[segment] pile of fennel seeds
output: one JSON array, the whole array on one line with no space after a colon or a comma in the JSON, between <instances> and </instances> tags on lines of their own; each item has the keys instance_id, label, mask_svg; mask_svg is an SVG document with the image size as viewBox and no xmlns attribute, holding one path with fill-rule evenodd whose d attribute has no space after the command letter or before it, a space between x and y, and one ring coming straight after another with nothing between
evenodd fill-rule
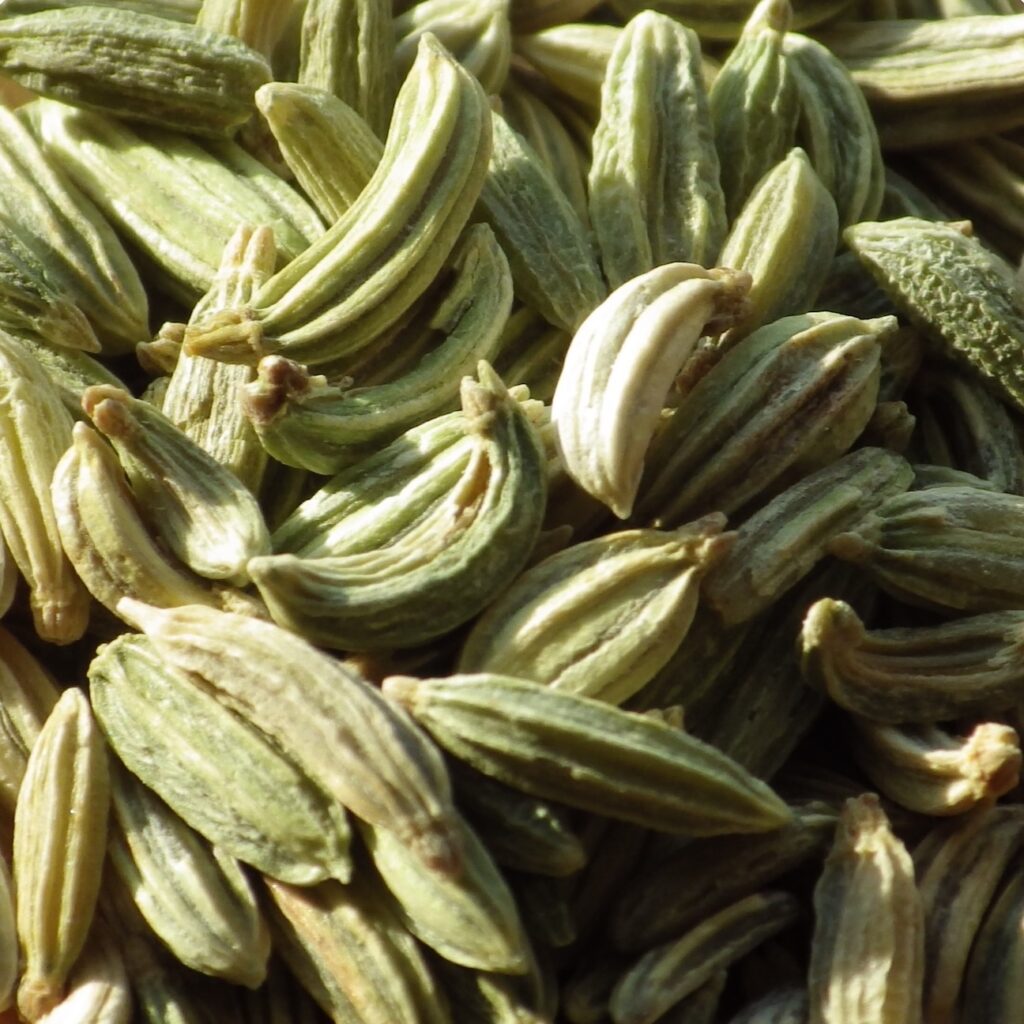
<instances>
[{"instance_id":1,"label":"pile of fennel seeds","mask_svg":"<svg viewBox=\"0 0 1024 1024\"><path fill-rule=\"evenodd\" d=\"M869 1024L1019 1019L1024 817L1018 785L1024 664L1024 297L1016 270L1024 240L1024 12L980 0L667 0L655 11L631 0L435 0L45 2L5 0L0 14L0 278L0 1021L394 1024Z\"/></svg>"}]
</instances>

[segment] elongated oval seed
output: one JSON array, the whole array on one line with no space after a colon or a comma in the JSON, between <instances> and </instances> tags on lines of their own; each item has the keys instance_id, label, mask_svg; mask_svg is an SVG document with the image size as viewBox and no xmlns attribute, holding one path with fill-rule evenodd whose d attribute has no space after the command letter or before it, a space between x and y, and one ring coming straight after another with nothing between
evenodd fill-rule
<instances>
[{"instance_id":1,"label":"elongated oval seed","mask_svg":"<svg viewBox=\"0 0 1024 1024\"><path fill-rule=\"evenodd\" d=\"M210 135L227 135L254 112L253 92L271 76L268 63L256 52L234 37L122 8L105 8L78 5L69 8L5 19L0 30L0 56L6 73L41 93L123 117Z\"/></svg>"},{"instance_id":2,"label":"elongated oval seed","mask_svg":"<svg viewBox=\"0 0 1024 1024\"><path fill-rule=\"evenodd\" d=\"M125 765L206 838L273 877L306 885L333 876L346 881L352 873L347 851L348 829L343 810L310 780L266 738L223 706L184 672L169 665L146 637L124 635L102 649L88 669L95 712L110 742Z\"/></svg>"},{"instance_id":3,"label":"elongated oval seed","mask_svg":"<svg viewBox=\"0 0 1024 1024\"><path fill-rule=\"evenodd\" d=\"M457 877L437 870L412 853L396 834L389 829L364 826L362 831L376 868L395 901L400 917L412 933L447 960L481 970L520 975L528 970L531 957L529 945L512 892L484 845L461 819L457 828L464 855L463 870Z\"/></svg>"},{"instance_id":4,"label":"elongated oval seed","mask_svg":"<svg viewBox=\"0 0 1024 1024\"><path fill-rule=\"evenodd\" d=\"M838 240L838 223L835 202L818 177L803 149L795 148L757 182L732 224L719 258L720 265L748 273L752 280L745 309L722 342L727 347L765 323L805 310L813 304L827 275Z\"/></svg>"},{"instance_id":5,"label":"elongated oval seed","mask_svg":"<svg viewBox=\"0 0 1024 1024\"><path fill-rule=\"evenodd\" d=\"M85 943L98 897L104 859L110 793L106 748L83 691L74 687L65 691L49 716L32 750L17 804L14 838L14 879L17 896L17 929L25 968L18 987L19 1012L33 1022L60 1002L69 972Z\"/></svg>"},{"instance_id":6,"label":"elongated oval seed","mask_svg":"<svg viewBox=\"0 0 1024 1024\"><path fill-rule=\"evenodd\" d=\"M38 360L14 336L0 330L0 442L7 456L0 461L0 528L15 562L29 585L31 607L38 636L53 643L69 643L79 638L86 629L89 611L88 596L61 547L49 486L55 467L70 442L72 421L58 390Z\"/></svg>"},{"instance_id":7,"label":"elongated oval seed","mask_svg":"<svg viewBox=\"0 0 1024 1024\"><path fill-rule=\"evenodd\" d=\"M722 517L712 516L675 531L623 531L567 548L528 570L478 618L463 647L458 665L461 672L495 671L544 684L560 690L620 704L644 686L669 659L689 629L696 608L699 583L705 572L726 554L734 537L720 534Z\"/></svg>"},{"instance_id":8,"label":"elongated oval seed","mask_svg":"<svg viewBox=\"0 0 1024 1024\"><path fill-rule=\"evenodd\" d=\"M810 1024L832 1024L860 1018L858 1007L869 1007L870 1019L878 1024L921 1024L924 949L922 904L915 882L913 864L902 841L895 836L876 796L868 794L846 802L836 833L835 842L816 885L814 899L816 919L809 974Z\"/></svg>"},{"instance_id":9,"label":"elongated oval seed","mask_svg":"<svg viewBox=\"0 0 1024 1024\"><path fill-rule=\"evenodd\" d=\"M648 11L635 16L617 37L602 83L600 120L593 134L594 157L589 176L590 211L606 274L613 288L662 264L683 260L709 266L714 262L726 231L725 204L698 39L694 32L663 14Z\"/></svg>"},{"instance_id":10,"label":"elongated oval seed","mask_svg":"<svg viewBox=\"0 0 1024 1024\"><path fill-rule=\"evenodd\" d=\"M994 714L1007 710L1024 698L1024 674L1020 653L1024 640L1024 614L1015 610L961 618L941 625L867 630L855 611L843 602L825 598L810 606L801 630L802 668L807 683L825 691L842 707L874 721L892 723L928 723L977 714Z\"/></svg>"},{"instance_id":11,"label":"elongated oval seed","mask_svg":"<svg viewBox=\"0 0 1024 1024\"><path fill-rule=\"evenodd\" d=\"M108 851L114 866L132 894L138 908L158 936L182 962L200 972L254 988L264 981L271 941L250 881L234 857L208 844L151 790L117 763L112 774L113 809L118 823L111 831Z\"/></svg>"},{"instance_id":12,"label":"elongated oval seed","mask_svg":"<svg viewBox=\"0 0 1024 1024\"><path fill-rule=\"evenodd\" d=\"M318 651L305 640L273 624L197 606L167 612L126 601L160 655L179 672L193 673L216 698L266 735L316 782L362 819L392 829L431 862L456 870L459 860L458 838L452 834L453 809L447 772L438 749L403 710L393 705L352 669Z\"/></svg>"},{"instance_id":13,"label":"elongated oval seed","mask_svg":"<svg viewBox=\"0 0 1024 1024\"><path fill-rule=\"evenodd\" d=\"M82 421L73 427L72 443L56 467L50 487L57 524L64 550L90 593L109 610L116 613L117 601L126 595L159 605L170 604L215 603L214 591L166 553L147 529L115 453L98 433Z\"/></svg>"},{"instance_id":14,"label":"elongated oval seed","mask_svg":"<svg viewBox=\"0 0 1024 1024\"><path fill-rule=\"evenodd\" d=\"M1024 339L1024 291L1015 277L1011 266L971 235L970 225L934 223L911 216L888 221L853 225L844 232L843 239L905 317L946 354L980 375L988 386L1019 409L1024 408L1024 373L1018 356Z\"/></svg>"},{"instance_id":15,"label":"elongated oval seed","mask_svg":"<svg viewBox=\"0 0 1024 1024\"><path fill-rule=\"evenodd\" d=\"M750 276L726 269L707 270L695 264L675 263L659 267L624 283L590 314L576 332L566 355L551 407L559 452L568 472L583 489L609 506L622 519L629 517L640 481L646 450L655 432L673 381L690 357L702 335L729 327L743 309Z\"/></svg>"},{"instance_id":16,"label":"elongated oval seed","mask_svg":"<svg viewBox=\"0 0 1024 1024\"><path fill-rule=\"evenodd\" d=\"M859 448L788 488L744 521L737 532L735 542L721 562L713 566L702 585L704 599L719 613L727 627L745 621L768 609L779 597L802 579L825 554L828 541L870 513L880 500L907 489L913 480L913 469L900 455L878 448Z\"/></svg>"},{"instance_id":17,"label":"elongated oval seed","mask_svg":"<svg viewBox=\"0 0 1024 1024\"><path fill-rule=\"evenodd\" d=\"M210 578L246 582L245 563L270 549L269 532L255 499L237 477L200 447L150 404L109 386L89 387L83 395L83 407L99 431L111 439L136 497L154 517L154 526L168 545L193 571Z\"/></svg>"},{"instance_id":18,"label":"elongated oval seed","mask_svg":"<svg viewBox=\"0 0 1024 1024\"><path fill-rule=\"evenodd\" d=\"M384 682L385 694L409 708L418 721L451 753L516 788L598 813L665 831L696 835L767 831L785 824L791 816L788 807L766 786L715 749L666 724L591 699L552 690L537 684L493 674L472 674L424 680L393 676Z\"/></svg>"},{"instance_id":19,"label":"elongated oval seed","mask_svg":"<svg viewBox=\"0 0 1024 1024\"><path fill-rule=\"evenodd\" d=\"M255 362L260 355L275 353L310 363L334 361L370 344L404 315L430 284L446 259L472 212L484 180L491 148L490 114L482 88L429 33L420 40L417 59L399 94L385 150L373 175L354 203L322 238L266 282L253 298L255 309L211 321L209 333L199 324L189 334L187 350L231 361Z\"/></svg>"},{"instance_id":20,"label":"elongated oval seed","mask_svg":"<svg viewBox=\"0 0 1024 1024\"><path fill-rule=\"evenodd\" d=\"M292 970L335 1021L357 1020L362 1024L451 1024L444 997L428 970L423 950L399 919L379 881L362 872L356 882L346 887L332 881L313 887L297 887L266 879L272 907L276 941Z\"/></svg>"}]
</instances>

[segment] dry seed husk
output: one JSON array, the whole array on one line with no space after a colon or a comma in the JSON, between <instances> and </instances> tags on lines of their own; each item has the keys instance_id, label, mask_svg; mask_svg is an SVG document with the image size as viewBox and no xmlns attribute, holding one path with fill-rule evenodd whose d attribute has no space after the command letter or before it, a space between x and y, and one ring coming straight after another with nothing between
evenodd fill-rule
<instances>
[{"instance_id":1,"label":"dry seed husk","mask_svg":"<svg viewBox=\"0 0 1024 1024\"><path fill-rule=\"evenodd\" d=\"M758 181L789 152L794 143L800 110L800 102L796 79L783 49L783 40L793 18L789 0L761 0L750 13L738 42L716 76L709 94L711 116L722 174L721 178L729 219L735 218Z\"/></svg>"},{"instance_id":2,"label":"dry seed husk","mask_svg":"<svg viewBox=\"0 0 1024 1024\"><path fill-rule=\"evenodd\" d=\"M358 1024L450 1024L444 996L429 972L422 950L398 919L376 879L363 872L347 887L332 881L304 889L267 878L275 932L281 942L282 953L291 968L335 1022Z\"/></svg>"},{"instance_id":3,"label":"dry seed husk","mask_svg":"<svg viewBox=\"0 0 1024 1024\"><path fill-rule=\"evenodd\" d=\"M100 386L85 390L82 405L96 427L112 442L136 499L149 511L153 526L171 550L195 572L208 578L247 582L246 566L249 560L269 550L269 533L255 498L230 470L214 459L151 404L118 390Z\"/></svg>"},{"instance_id":4,"label":"dry seed husk","mask_svg":"<svg viewBox=\"0 0 1024 1024\"><path fill-rule=\"evenodd\" d=\"M492 119L493 149L480 200L482 210L508 256L517 298L542 314L551 324L572 332L605 297L606 289L585 227L555 179L527 141L515 131L503 117L496 113Z\"/></svg>"},{"instance_id":5,"label":"dry seed husk","mask_svg":"<svg viewBox=\"0 0 1024 1024\"><path fill-rule=\"evenodd\" d=\"M438 638L469 620L524 567L539 533L546 505L547 462L540 438L524 410L484 361L478 368L479 383L468 377L461 382L466 431L475 437L473 455L442 501L405 534L378 533L379 541L362 549L307 559L285 554L250 560L247 567L276 621L323 646L361 652L409 647Z\"/></svg>"},{"instance_id":6,"label":"dry seed husk","mask_svg":"<svg viewBox=\"0 0 1024 1024\"><path fill-rule=\"evenodd\" d=\"M109 927L97 917L90 931L86 946L69 976L66 994L60 1003L38 1020L40 1024L129 1024L132 1018L133 1004L130 985L122 955Z\"/></svg>"},{"instance_id":7,"label":"dry seed husk","mask_svg":"<svg viewBox=\"0 0 1024 1024\"><path fill-rule=\"evenodd\" d=\"M812 944L809 980L810 1024L826 1024L869 1019L880 1024L920 1024L924 959L922 903L915 883L913 864L902 841L893 834L888 819L872 793L845 803L832 849L814 890L815 928Z\"/></svg>"},{"instance_id":8,"label":"dry seed husk","mask_svg":"<svg viewBox=\"0 0 1024 1024\"><path fill-rule=\"evenodd\" d=\"M17 116L0 105L0 167L4 175L4 191L0 201L0 218L37 252L46 252L46 276L56 281L86 315L107 351L120 351L147 336L148 300L138 273L114 231L98 208L46 156L39 144Z\"/></svg>"},{"instance_id":9,"label":"dry seed husk","mask_svg":"<svg viewBox=\"0 0 1024 1024\"><path fill-rule=\"evenodd\" d=\"M272 82L260 87L256 94L256 103L271 130L289 168L328 224L339 219L355 201L372 176L383 152L383 145L359 113L326 89L286 82Z\"/></svg>"},{"instance_id":10,"label":"dry seed husk","mask_svg":"<svg viewBox=\"0 0 1024 1024\"><path fill-rule=\"evenodd\" d=\"M512 46L508 0L420 0L394 18L394 61L399 73L404 75L414 58L417 44L424 33L430 32L451 52L458 62L479 80L488 95L500 93L508 75Z\"/></svg>"},{"instance_id":11,"label":"dry seed husk","mask_svg":"<svg viewBox=\"0 0 1024 1024\"><path fill-rule=\"evenodd\" d=\"M1024 589L1024 551L1020 539L1024 534L1024 498L993 491L982 482L963 473L960 482L943 483L891 497L852 530L833 539L828 546L829 552L867 572L882 588L907 601L931 607L977 612L1018 609Z\"/></svg>"},{"instance_id":12,"label":"dry seed husk","mask_svg":"<svg viewBox=\"0 0 1024 1024\"><path fill-rule=\"evenodd\" d=\"M1024 291L1011 266L955 224L935 223L907 216L896 220L855 225L844 232L844 240L903 314L947 356L969 366L1001 397L1019 410L1024 408L1024 375L1020 363L1020 352L1024 344Z\"/></svg>"},{"instance_id":13,"label":"dry seed husk","mask_svg":"<svg viewBox=\"0 0 1024 1024\"><path fill-rule=\"evenodd\" d=\"M0 223L0 292L4 300L0 312L0 323L5 329L24 334L41 342L48 342L62 348L92 352L98 351L100 346L84 313L49 281L45 257L41 259L13 227Z\"/></svg>"},{"instance_id":14,"label":"dry seed husk","mask_svg":"<svg viewBox=\"0 0 1024 1024\"><path fill-rule=\"evenodd\" d=\"M253 114L253 91L270 78L270 69L264 58L240 41L221 34L124 9L108 9L82 5L59 11L47 11L0 21L0 63L9 76L41 94L110 113L123 118L214 136L227 134Z\"/></svg>"},{"instance_id":15,"label":"dry seed husk","mask_svg":"<svg viewBox=\"0 0 1024 1024\"><path fill-rule=\"evenodd\" d=\"M692 31L662 15L646 11L632 19L618 37L608 63L602 85L601 116L593 137L594 156L589 175L590 213L607 279L614 289L634 277L666 263L689 262L707 265L715 261L726 231L725 200L719 180L719 164L697 37Z\"/></svg>"},{"instance_id":16,"label":"dry seed husk","mask_svg":"<svg viewBox=\"0 0 1024 1024\"><path fill-rule=\"evenodd\" d=\"M879 448L858 448L787 489L748 518L737 531L735 541L722 560L711 567L702 584L703 596L729 627L767 610L780 596L801 580L826 553L827 542L871 511L880 499L905 490L913 482L913 469L900 455Z\"/></svg>"},{"instance_id":17,"label":"dry seed husk","mask_svg":"<svg viewBox=\"0 0 1024 1024\"><path fill-rule=\"evenodd\" d=\"M212 589L164 551L143 522L138 505L129 488L117 456L100 434L81 421L74 425L71 444L54 470L51 492L62 545L76 572L94 598L116 615L118 600L127 596L159 606L218 602Z\"/></svg>"},{"instance_id":18,"label":"dry seed husk","mask_svg":"<svg viewBox=\"0 0 1024 1024\"><path fill-rule=\"evenodd\" d=\"M278 526L272 536L274 551L311 558L362 550L399 537L444 498L464 472L478 441L467 429L463 413L451 413L407 431L388 446L334 476L302 503Z\"/></svg>"},{"instance_id":19,"label":"dry seed husk","mask_svg":"<svg viewBox=\"0 0 1024 1024\"><path fill-rule=\"evenodd\" d=\"M239 390L254 377L252 368L219 363L179 350L160 406L161 412L196 444L229 470L252 491L256 492L266 466L267 453L246 418L239 397ZM276 251L271 230L241 224L225 248L219 269L210 290L194 307L190 320L200 319L214 311L246 305L254 291L273 273Z\"/></svg>"},{"instance_id":20,"label":"dry seed husk","mask_svg":"<svg viewBox=\"0 0 1024 1024\"><path fill-rule=\"evenodd\" d=\"M195 22L203 0L97 0L92 6L105 7L125 8L174 21L189 23ZM76 0L5 0L4 13L15 14L30 14L49 9L61 9L72 6L81 6Z\"/></svg>"},{"instance_id":21,"label":"dry seed husk","mask_svg":"<svg viewBox=\"0 0 1024 1024\"><path fill-rule=\"evenodd\" d=\"M532 34L517 36L515 40L516 50L556 88L592 112L595 119L600 109L603 78L612 51L622 30L615 26L603 24L579 24L571 23L554 26Z\"/></svg>"},{"instance_id":22,"label":"dry seed husk","mask_svg":"<svg viewBox=\"0 0 1024 1024\"><path fill-rule=\"evenodd\" d=\"M179 133L139 125L132 127L100 113L41 98L25 107L22 114L50 157L56 160L131 245L160 286L192 303L209 289L214 280L224 248L241 222L272 226L281 261L293 259L325 231L314 209L293 189L232 142L221 143L217 155L196 140ZM231 155L236 167L232 168L221 161Z\"/></svg>"},{"instance_id":23,"label":"dry seed husk","mask_svg":"<svg viewBox=\"0 0 1024 1024\"><path fill-rule=\"evenodd\" d=\"M0 762L0 801L8 813L13 814L30 752L45 722L60 696L55 680L42 664L21 643L10 631L0 626Z\"/></svg>"},{"instance_id":24,"label":"dry seed husk","mask_svg":"<svg viewBox=\"0 0 1024 1024\"><path fill-rule=\"evenodd\" d=\"M694 354L701 336L730 327L743 313L750 276L724 268L708 270L694 263L672 263L652 269L620 286L588 316L575 333L564 360L552 403L552 418L560 457L569 475L587 492L609 506L620 519L630 515L640 482L648 446L657 429L674 380Z\"/></svg>"},{"instance_id":25,"label":"dry seed husk","mask_svg":"<svg viewBox=\"0 0 1024 1024\"><path fill-rule=\"evenodd\" d=\"M777 768L776 760L786 758L791 742L796 742L820 703L820 695L809 689L801 691L798 683L795 688L805 700L808 710L791 714L789 709L796 706L776 683L785 675L787 684L793 689L792 660L781 656L784 646L792 643L793 628L789 628L787 634L773 639L773 630L780 629L781 617L773 614L752 628L733 664L738 681L734 687L728 686L729 680L723 676L721 689L708 683L694 708L687 699L687 726L692 722L698 723L702 735L705 728L742 760L750 759L761 766L760 770L768 774ZM572 894L564 881L553 883L549 880L516 881L522 904L532 909L528 917L541 943L556 945L567 939L572 932L563 916L569 903L578 917L580 937L592 934L599 928L598 920L608 899L602 899L628 871L640 872L644 869L628 865L638 863L656 863L658 858L678 849L679 839L652 841L648 838L650 860L639 861L627 851L622 853L615 850L616 840L620 840L623 850L627 847L635 853L645 842L644 831L629 825L633 837L626 837L614 829L606 830L605 841L597 844L595 862L586 872L576 893ZM366 374L365 382L376 386L399 376L425 349L427 333L417 328L416 321L423 306L421 300L407 311L396 325L382 334L380 344L368 347L375 349L350 360L342 359L325 362L321 368L328 374L342 373L349 370L363 383L360 374ZM499 1020L508 1023L515 1020L552 1020L555 1012L549 1001L543 1009L538 1000L529 1001L518 998L513 989L494 982L485 975L465 969L455 973L462 981L452 981L452 990L475 992L478 998L468 997L465 1002L457 1001L458 1015L466 1015L474 1020ZM420 502L417 497L405 518L394 508L378 517L368 516L362 519L382 536L395 524L411 540L418 523L422 523L430 514L429 509L436 506L437 497L444 489L438 481L462 458L461 452L451 456L452 462L446 469L405 478L405 482L414 490L420 482L434 488L431 497ZM410 670L424 674L440 674L447 671L457 643L457 637L450 642L432 645L430 649L401 655L385 652L358 661L375 678L383 677L391 664L415 666ZM564 525L567 520L574 519L578 537L586 539L591 531L607 529L607 522L590 513L582 502L570 503L554 511L549 525L556 528L544 531L543 538L533 556L539 557L538 552L548 552L570 542ZM904 408L890 405L872 412L864 433L860 434L859 443L870 443L897 446L906 442L899 437L909 420ZM757 957L756 963L739 967L737 979L722 1008L726 1014L765 989L766 966L774 962L772 953ZM720 972L696 993L685 1004L674 1007L665 1021L707 1022L718 999L723 981ZM223 1020L231 1022L245 1020L250 1024L250 1016L262 1020L264 1014L255 1000L242 1001L222 986L209 989L210 1006L206 1010L223 1014ZM529 373L535 373L542 389L550 378L550 365L559 361L559 342L563 347L567 339L552 338L550 331L537 348L540 354L533 363L524 351L518 363ZM814 467L816 457L828 463L843 449L841 444L831 445L825 429L821 445L807 461L801 460L792 473L786 473L762 491L765 496L770 496ZM774 697L754 692L754 673L759 660L755 656L758 640L765 649L761 652L766 662L779 652L779 662L787 671L778 670L774 665L767 668L766 684L761 690L782 695L779 704L775 705ZM278 496L274 494L277 476L263 489L264 495L278 507L286 508L298 500L293 496L298 492L290 484L299 478L296 474L286 474ZM894 622L931 622L931 618L901 609L894 601L882 605L883 616L869 621L887 624ZM906 379L912 376L911 361L901 362L897 360L892 383L895 393L886 395L886 402L898 401L902 397ZM551 105L583 139L590 133L582 115L566 114L553 93L544 94L551 98ZM341 525L333 542L358 548L360 544L359 529L353 521ZM948 14L962 14L973 8L982 10L984 3L961 3L951 2L929 11L929 17ZM281 68L294 65L298 50L296 34L277 50ZM666 404L679 406L699 374L693 373L690 378L679 382L677 392L669 397ZM922 469L918 475L918 487L931 487L941 480L943 469ZM317 544L316 526L299 522L297 536L305 531L305 535L297 542L304 546ZM682 722L677 710L660 708L657 719L678 729ZM516 72L532 87L542 91L545 87L531 69L522 64ZM862 394L864 405L850 421L843 424L844 443L849 443L850 436L856 429L854 424L869 403L870 397ZM755 511L765 499L757 495L753 500L731 511L742 518ZM155 404L164 402L166 382L158 382L145 391ZM160 365L161 372L170 372L179 357L173 346L166 346L166 361ZM899 4L900 11L894 1L891 13L907 12L913 9L925 10L929 5L921 2ZM560 974L564 963L567 969L573 959L582 959L577 950L557 956ZM765 755L766 748L772 745L771 736L779 734L781 727L793 734L784 736L776 749ZM876 3L869 9L858 9L857 16L881 15L884 4ZM208 18L227 8L212 0L207 7ZM564 474L559 473L558 502L569 487ZM245 11L258 11L259 4L240 3L237 8L240 18ZM95 624L98 630L106 631L111 625L101 612ZM702 346L702 354L711 356L710 363L725 350L712 351L712 346ZM796 979L796 975L780 971L783 977L769 979L775 984ZM585 829L594 834L601 831L592 821L588 824L580 820ZM413 459L419 455L409 446L404 449L404 456ZM539 906L545 892L550 892L549 906ZM904 815L900 823L914 826L912 816ZM728 638L722 647L730 649L738 638ZM863 169L864 161L851 160L850 170L852 175L854 164ZM150 1000L149 1015L158 1014L154 1003ZM766 718L763 713L770 703L774 711ZM703 625L713 621L707 612L702 618ZM721 661L731 660L728 651L723 651ZM410 6L400 0L398 13ZM967 724L959 723L955 728L959 731L966 729ZM955 459L939 459L960 466ZM830 597L841 595L843 591L829 592ZM733 17L725 11L719 11L721 17ZM253 137L248 129L244 137L249 141ZM546 372L541 364L546 358L548 365ZM20 607L16 604L14 614L20 614ZM310 490L315 484L311 479L307 485ZM299 24L296 17L292 23L294 29ZM226 159L225 166L237 167ZM822 308L835 309L829 302ZM64 387L64 395L74 388ZM406 491L406 498L411 497L413 491ZM838 308L843 312L848 311L845 305ZM556 973L552 964L548 974ZM419 13L427 13L428 4ZM698 1006L697 995L704 1001ZM545 428L547 440L551 429ZM915 457L919 457L920 451L915 448ZM275 523L281 521L275 512ZM156 372L150 364L148 372ZM745 466L738 475L744 476ZM717 633L719 626L710 627ZM700 373L708 367L700 366ZM329 522L329 515L322 522ZM742 718L749 719L744 725ZM958 479L952 475L947 479Z\"/></svg>"},{"instance_id":26,"label":"dry seed husk","mask_svg":"<svg viewBox=\"0 0 1024 1024\"><path fill-rule=\"evenodd\" d=\"M302 13L301 42L297 79L300 84L320 88L337 97L359 113L375 133L382 138L386 134L395 100L396 78L392 59L395 43L395 27L392 19L390 4L381 0L309 0Z\"/></svg>"},{"instance_id":27,"label":"dry seed husk","mask_svg":"<svg viewBox=\"0 0 1024 1024\"><path fill-rule=\"evenodd\" d=\"M818 176L835 199L840 227L877 217L882 203L885 177L877 132L865 99L841 61L826 47L814 40L796 33L786 33L782 47L797 84L801 108L798 136Z\"/></svg>"},{"instance_id":28,"label":"dry seed husk","mask_svg":"<svg viewBox=\"0 0 1024 1024\"><path fill-rule=\"evenodd\" d=\"M23 965L17 996L19 1012L30 1021L37 1020L61 1001L68 976L86 941L98 897L104 860L110 794L106 747L82 689L66 689L49 716L32 749L19 797L15 818L13 871L17 897L17 929Z\"/></svg>"},{"instance_id":29,"label":"dry seed husk","mask_svg":"<svg viewBox=\"0 0 1024 1024\"><path fill-rule=\"evenodd\" d=\"M404 710L387 701L353 669L317 651L309 642L268 622L196 606L168 611L133 605L133 611L154 649L178 672L197 676L204 689L275 743L321 787L362 819L393 830L421 856L442 868L457 871L459 855L448 776L439 751Z\"/></svg>"},{"instance_id":30,"label":"dry seed husk","mask_svg":"<svg viewBox=\"0 0 1024 1024\"><path fill-rule=\"evenodd\" d=\"M1013 115L1014 99L1024 90L1024 76L1020 69L1020 57L1024 49L1024 15L1004 17L982 15L974 17L910 19L857 24L824 35L825 42L849 69L856 82L881 118L894 108L909 106L927 126L928 103L944 103L955 108L975 100ZM1017 109L1017 124L1024 118Z\"/></svg>"},{"instance_id":31,"label":"dry seed husk","mask_svg":"<svg viewBox=\"0 0 1024 1024\"><path fill-rule=\"evenodd\" d=\"M201 972L254 988L264 982L271 941L251 883L236 859L205 842L165 802L117 763L112 774L112 808L118 824L112 828L108 851L113 865L152 929L183 964Z\"/></svg>"},{"instance_id":32,"label":"dry seed husk","mask_svg":"<svg viewBox=\"0 0 1024 1024\"><path fill-rule=\"evenodd\" d=\"M41 638L54 643L71 643L84 633L89 615L88 596L61 547L49 486L56 464L71 441L72 420L56 388L38 361L11 336L0 330L0 434L7 457L0 461L0 529L16 564L29 586L31 607L36 630Z\"/></svg>"},{"instance_id":33,"label":"dry seed husk","mask_svg":"<svg viewBox=\"0 0 1024 1024\"><path fill-rule=\"evenodd\" d=\"M935 626L901 627L868 631L856 613L843 602L824 598L809 609L802 630L802 669L809 684L826 691L835 702L850 711L879 722L935 722L971 715L1002 712L1020 702L1024 683L1018 651L1024 639L1024 612L1009 611L966 617Z\"/></svg>"},{"instance_id":34,"label":"dry seed husk","mask_svg":"<svg viewBox=\"0 0 1024 1024\"><path fill-rule=\"evenodd\" d=\"M684 639L665 665L629 703L630 709L643 711L679 705L685 708L684 715L687 729L692 732L695 722L691 712L731 668L738 649L753 628L748 624L729 629L721 629L713 612L704 604L699 604L693 622Z\"/></svg>"},{"instance_id":35,"label":"dry seed husk","mask_svg":"<svg viewBox=\"0 0 1024 1024\"><path fill-rule=\"evenodd\" d=\"M835 201L818 176L803 149L795 148L757 181L731 225L719 257L720 265L749 273L752 281L743 311L722 341L726 347L763 324L811 307L827 274L838 240L838 221Z\"/></svg>"},{"instance_id":36,"label":"dry seed husk","mask_svg":"<svg viewBox=\"0 0 1024 1024\"><path fill-rule=\"evenodd\" d=\"M619 819L667 831L695 835L711 835L732 831L767 831L782 825L790 818L789 809L764 785L716 750L666 724L591 699L554 691L533 683L493 674L469 674L429 680L393 677L385 682L385 694L406 706L439 743L477 769L526 792Z\"/></svg>"},{"instance_id":37,"label":"dry seed husk","mask_svg":"<svg viewBox=\"0 0 1024 1024\"><path fill-rule=\"evenodd\" d=\"M636 524L670 526L711 511L736 512L770 489L828 464L850 447L874 411L877 398L881 341L897 327L894 316L865 321L824 311L784 318L760 328L729 350L679 402L652 443L634 517Z\"/></svg>"},{"instance_id":38,"label":"dry seed husk","mask_svg":"<svg viewBox=\"0 0 1024 1024\"><path fill-rule=\"evenodd\" d=\"M589 224L588 204L586 182L590 157L559 115L555 105L550 98L530 87L528 80L514 77L507 84L501 95L501 114L513 129L526 139L533 150L552 174L584 225Z\"/></svg>"},{"instance_id":39,"label":"dry seed husk","mask_svg":"<svg viewBox=\"0 0 1024 1024\"><path fill-rule=\"evenodd\" d=\"M684 639L696 609L700 578L728 552L733 537L720 534L721 517L710 517L674 531L636 530L610 534L563 550L524 572L477 620L462 646L458 666L460 673L495 672L537 682L558 690L621 704L644 686L667 661Z\"/></svg>"},{"instance_id":40,"label":"dry seed husk","mask_svg":"<svg viewBox=\"0 0 1024 1024\"><path fill-rule=\"evenodd\" d=\"M417 938L447 960L465 966L498 973L525 974L533 957L513 894L485 846L461 817L453 823L464 857L459 874L441 871L422 860L390 829L363 825L362 834L377 870L391 894L400 919Z\"/></svg>"},{"instance_id":41,"label":"dry seed husk","mask_svg":"<svg viewBox=\"0 0 1024 1024\"><path fill-rule=\"evenodd\" d=\"M68 412L75 418L81 417L81 397L87 387L94 385L107 385L124 389L126 385L107 366L83 351L52 346L36 339L23 331L12 335L36 358L56 388Z\"/></svg>"},{"instance_id":42,"label":"dry seed husk","mask_svg":"<svg viewBox=\"0 0 1024 1024\"><path fill-rule=\"evenodd\" d=\"M280 5L272 0L203 0L195 17L195 25L239 39L270 60L274 49L284 30L289 13L288 4Z\"/></svg>"},{"instance_id":43,"label":"dry seed husk","mask_svg":"<svg viewBox=\"0 0 1024 1024\"><path fill-rule=\"evenodd\" d=\"M199 833L226 851L270 875L301 884L310 884L333 876L346 881L352 872L348 852L348 827L343 810L260 733L231 712L185 672L170 666L148 638L126 634L104 647L90 665L89 675L95 711L109 742L124 764Z\"/></svg>"}]
</instances>

